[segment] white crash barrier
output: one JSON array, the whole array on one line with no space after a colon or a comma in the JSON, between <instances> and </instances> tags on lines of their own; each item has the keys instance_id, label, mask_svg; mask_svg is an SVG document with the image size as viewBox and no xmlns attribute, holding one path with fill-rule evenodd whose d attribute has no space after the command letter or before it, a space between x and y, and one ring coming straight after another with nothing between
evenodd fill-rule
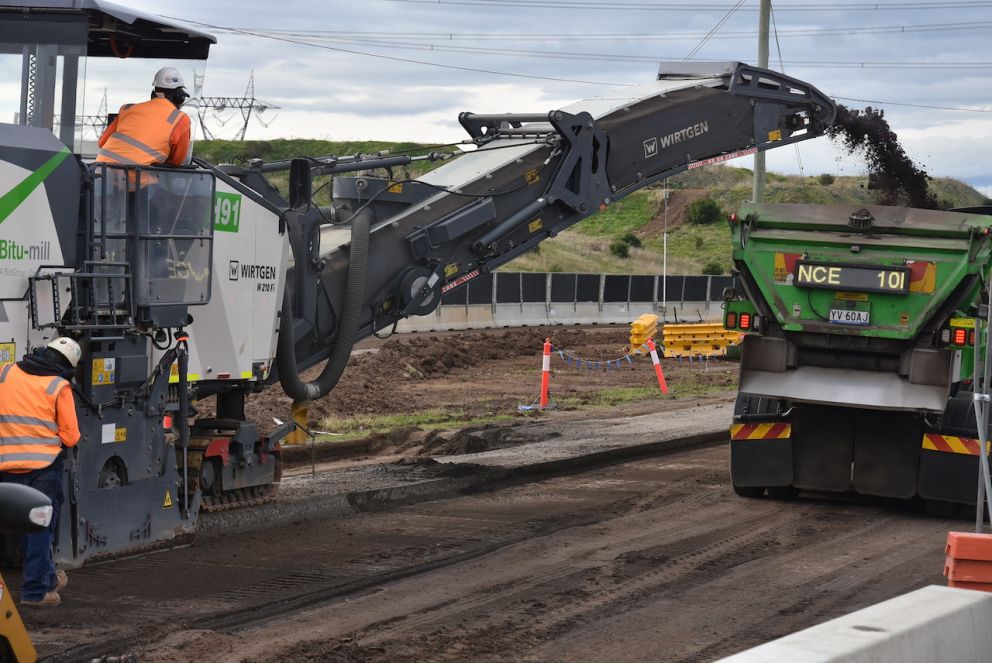
<instances>
[{"instance_id":1,"label":"white crash barrier","mask_svg":"<svg viewBox=\"0 0 992 663\"><path fill-rule=\"evenodd\" d=\"M719 663L989 663L992 659L992 593L936 586L929 586L722 659Z\"/></svg>"}]
</instances>

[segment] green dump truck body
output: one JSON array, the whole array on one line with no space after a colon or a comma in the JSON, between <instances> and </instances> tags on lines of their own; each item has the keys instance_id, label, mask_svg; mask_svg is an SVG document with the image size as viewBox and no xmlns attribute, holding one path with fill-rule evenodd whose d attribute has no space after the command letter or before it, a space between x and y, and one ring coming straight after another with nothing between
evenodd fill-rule
<instances>
[{"instance_id":1,"label":"green dump truck body","mask_svg":"<svg viewBox=\"0 0 992 663\"><path fill-rule=\"evenodd\" d=\"M992 268L992 215L986 210L938 211L872 206L750 205L730 219L737 284L725 294L724 325L745 334L741 351L740 389L731 434L731 472L735 490L743 496L792 495L801 490L848 492L899 498L921 497L934 504L974 502L980 444L971 405L975 347L984 347L984 329L976 317Z\"/></svg>"},{"instance_id":2,"label":"green dump truck body","mask_svg":"<svg viewBox=\"0 0 992 663\"><path fill-rule=\"evenodd\" d=\"M970 304L977 294L978 281L967 277L988 275L992 248L987 232L992 226L992 216L888 207L813 206L789 205L750 205L743 207L733 228L734 262L744 265L754 280L759 296L784 331L804 332L914 340L951 299ZM830 312L856 311L867 315L838 315L831 321ZM970 284L966 292L954 292L966 282ZM852 225L864 225L866 230L855 230Z\"/></svg>"}]
</instances>

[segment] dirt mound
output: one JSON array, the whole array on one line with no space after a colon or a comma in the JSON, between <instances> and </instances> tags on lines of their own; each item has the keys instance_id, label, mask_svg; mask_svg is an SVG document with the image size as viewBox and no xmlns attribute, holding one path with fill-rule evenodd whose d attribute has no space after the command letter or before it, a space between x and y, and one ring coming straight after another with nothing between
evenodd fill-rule
<instances>
[{"instance_id":1,"label":"dirt mound","mask_svg":"<svg viewBox=\"0 0 992 663\"><path fill-rule=\"evenodd\" d=\"M686 221L687 210L689 205L696 200L705 197L709 192L704 189L680 189L669 191L669 197L667 219L667 229L671 232L683 225ZM663 236L665 228L665 212L663 203L661 209L648 223L640 228L636 233L641 238L659 237Z\"/></svg>"},{"instance_id":2,"label":"dirt mound","mask_svg":"<svg viewBox=\"0 0 992 663\"><path fill-rule=\"evenodd\" d=\"M473 380L486 379L486 375L473 377L467 373L480 366L525 357L535 357L539 363L543 338L550 337L555 346L578 351L591 358L616 358L625 352L626 328L596 330L556 327L545 327L496 331L442 334L426 336L399 336L380 343L372 351L352 357L339 383L329 395L311 404L308 418L315 425L326 416L404 414L452 404L452 398L439 395L451 382L448 378L455 374L460 376L460 390L472 389ZM293 402L276 385L257 395L250 396L246 408L249 419L257 421L263 431L271 430L273 417L286 419ZM322 369L318 366L304 374L304 379L314 379ZM500 407L515 407L510 401ZM385 440L384 444L395 444L395 440Z\"/></svg>"}]
</instances>

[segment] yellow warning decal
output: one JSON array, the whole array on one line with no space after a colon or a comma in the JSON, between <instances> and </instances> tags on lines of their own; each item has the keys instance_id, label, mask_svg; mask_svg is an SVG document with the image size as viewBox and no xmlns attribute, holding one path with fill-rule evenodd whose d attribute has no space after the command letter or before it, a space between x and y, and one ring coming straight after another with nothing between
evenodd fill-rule
<instances>
[{"instance_id":1,"label":"yellow warning decal","mask_svg":"<svg viewBox=\"0 0 992 663\"><path fill-rule=\"evenodd\" d=\"M836 300L851 301L856 301L865 302L869 301L868 293L841 292L837 292L834 296Z\"/></svg>"},{"instance_id":2,"label":"yellow warning decal","mask_svg":"<svg viewBox=\"0 0 992 663\"><path fill-rule=\"evenodd\" d=\"M529 223L528 227L528 231L532 234L538 232L543 227L542 222L540 218L538 218Z\"/></svg>"},{"instance_id":3,"label":"yellow warning decal","mask_svg":"<svg viewBox=\"0 0 992 663\"><path fill-rule=\"evenodd\" d=\"M975 318L951 318L948 324L952 327L974 329L975 327Z\"/></svg>"},{"instance_id":4,"label":"yellow warning decal","mask_svg":"<svg viewBox=\"0 0 992 663\"><path fill-rule=\"evenodd\" d=\"M0 364L13 362L17 360L16 353L16 345L12 341L7 343L0 343Z\"/></svg>"},{"instance_id":5,"label":"yellow warning decal","mask_svg":"<svg viewBox=\"0 0 992 663\"><path fill-rule=\"evenodd\" d=\"M179 378L178 375L178 363L173 363L170 369L169 383L178 383ZM187 373L187 381L191 382L200 380L200 374Z\"/></svg>"},{"instance_id":6,"label":"yellow warning decal","mask_svg":"<svg viewBox=\"0 0 992 663\"><path fill-rule=\"evenodd\" d=\"M768 135L768 141L777 141L782 140L782 133L780 129L775 129L777 130L770 131Z\"/></svg>"},{"instance_id":7,"label":"yellow warning decal","mask_svg":"<svg viewBox=\"0 0 992 663\"><path fill-rule=\"evenodd\" d=\"M171 491L167 488L164 499L163 504L163 509L168 509L174 507L174 502L171 493Z\"/></svg>"},{"instance_id":8,"label":"yellow warning decal","mask_svg":"<svg viewBox=\"0 0 992 663\"><path fill-rule=\"evenodd\" d=\"M91 385L107 385L115 382L115 358L98 358L92 360L91 381Z\"/></svg>"},{"instance_id":9,"label":"yellow warning decal","mask_svg":"<svg viewBox=\"0 0 992 663\"><path fill-rule=\"evenodd\" d=\"M444 269L444 273L446 278L450 278L457 274L459 270L458 263L451 263L446 265Z\"/></svg>"},{"instance_id":10,"label":"yellow warning decal","mask_svg":"<svg viewBox=\"0 0 992 663\"><path fill-rule=\"evenodd\" d=\"M540 181L540 175L538 169L533 169L526 172L524 176L527 185L531 185L536 183Z\"/></svg>"},{"instance_id":11,"label":"yellow warning decal","mask_svg":"<svg viewBox=\"0 0 992 663\"><path fill-rule=\"evenodd\" d=\"M403 191L403 183L392 184L388 189L389 193L397 194L401 194Z\"/></svg>"},{"instance_id":12,"label":"yellow warning decal","mask_svg":"<svg viewBox=\"0 0 992 663\"><path fill-rule=\"evenodd\" d=\"M115 428L114 435L114 442L122 442L126 441L127 437L127 428Z\"/></svg>"}]
</instances>

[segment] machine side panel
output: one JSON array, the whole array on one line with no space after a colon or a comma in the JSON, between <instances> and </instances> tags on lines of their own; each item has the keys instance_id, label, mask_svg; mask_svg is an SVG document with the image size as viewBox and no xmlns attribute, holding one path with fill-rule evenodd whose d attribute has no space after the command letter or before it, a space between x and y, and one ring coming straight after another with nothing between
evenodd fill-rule
<instances>
[{"instance_id":1,"label":"machine side panel","mask_svg":"<svg viewBox=\"0 0 992 663\"><path fill-rule=\"evenodd\" d=\"M286 235L280 235L278 216L228 181L217 178L214 226L214 267L211 302L205 305L191 308L193 322L190 328L190 360L189 371L191 380L248 379L253 377L253 365L261 363L268 367L275 353L277 311L281 305L289 250Z\"/></svg>"}]
</instances>

